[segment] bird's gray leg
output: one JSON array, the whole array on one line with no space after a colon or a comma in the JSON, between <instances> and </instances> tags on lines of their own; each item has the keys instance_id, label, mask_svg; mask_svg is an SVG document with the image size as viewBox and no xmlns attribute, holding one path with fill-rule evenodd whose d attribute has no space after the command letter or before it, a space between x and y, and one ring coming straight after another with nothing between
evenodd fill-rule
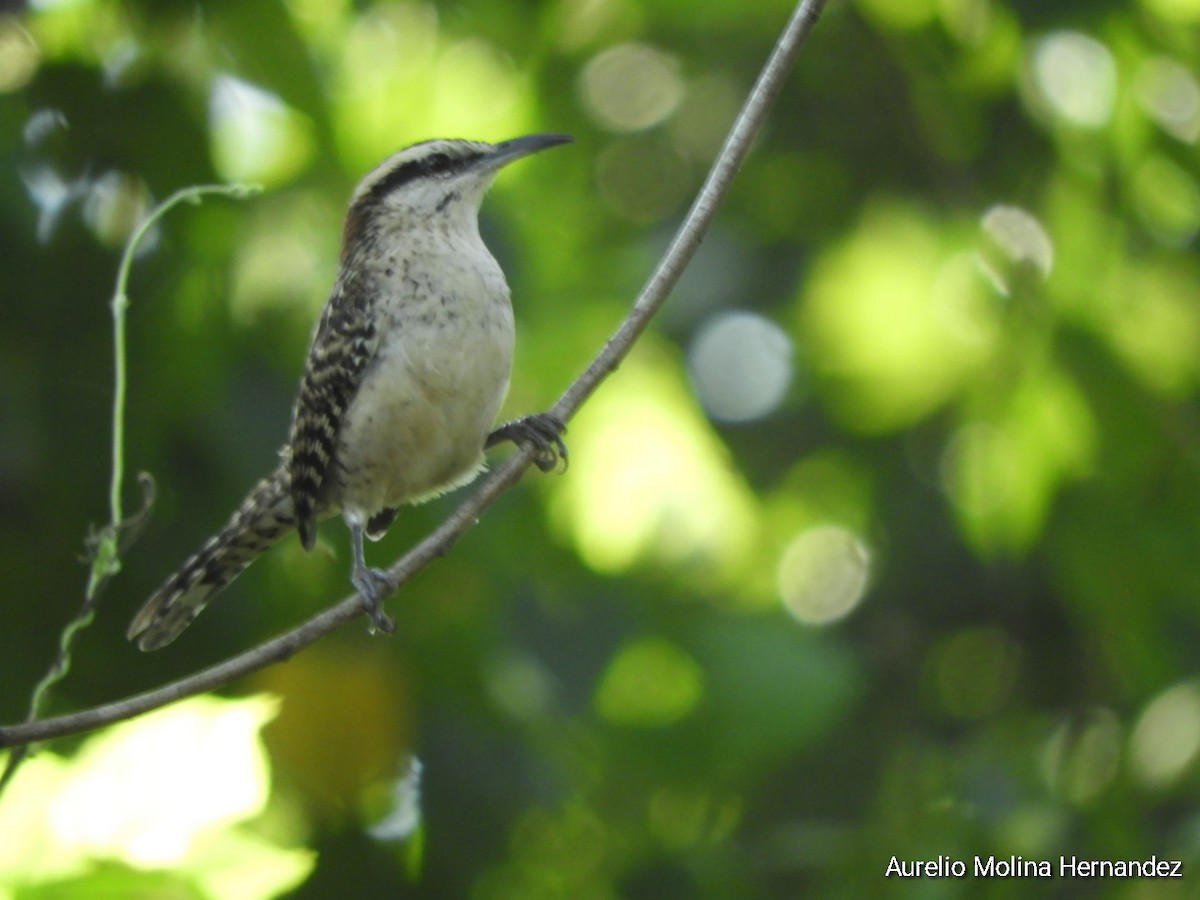
<instances>
[{"instance_id":1,"label":"bird's gray leg","mask_svg":"<svg viewBox=\"0 0 1200 900\"><path fill-rule=\"evenodd\" d=\"M351 580L362 601L364 608L372 620L372 631L380 631L391 634L395 628L395 622L383 610L382 601L393 588L390 578L385 570L367 567L364 558L364 530L361 522L350 522L349 526L351 534L353 565Z\"/></svg>"}]
</instances>

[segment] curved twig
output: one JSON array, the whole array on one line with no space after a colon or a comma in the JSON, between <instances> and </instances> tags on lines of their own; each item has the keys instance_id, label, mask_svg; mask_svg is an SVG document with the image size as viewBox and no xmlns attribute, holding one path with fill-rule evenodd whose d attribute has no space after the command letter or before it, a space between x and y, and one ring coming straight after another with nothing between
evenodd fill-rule
<instances>
[{"instance_id":1,"label":"curved twig","mask_svg":"<svg viewBox=\"0 0 1200 900\"><path fill-rule=\"evenodd\" d=\"M824 0L800 0L732 127L702 187L670 245L622 323L590 364L560 397L549 412L566 422L603 380L618 366L664 302L695 252L733 178L747 154L785 80L786 75L824 6ZM236 656L181 680L122 700L59 717L0 728L0 748L77 733L133 717L191 695L212 690L290 656L364 612L359 597L355 593L297 627ZM397 588L440 555L445 555L487 507L519 480L533 458L531 449L520 449L498 467L454 513L389 569L389 576Z\"/></svg>"}]
</instances>

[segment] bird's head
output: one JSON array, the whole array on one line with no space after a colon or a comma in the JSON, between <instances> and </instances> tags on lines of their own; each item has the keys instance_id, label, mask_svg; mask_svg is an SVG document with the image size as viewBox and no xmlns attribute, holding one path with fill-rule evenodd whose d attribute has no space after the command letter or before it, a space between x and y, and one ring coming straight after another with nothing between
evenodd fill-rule
<instances>
[{"instance_id":1,"label":"bird's head","mask_svg":"<svg viewBox=\"0 0 1200 900\"><path fill-rule=\"evenodd\" d=\"M456 139L435 139L412 145L387 158L361 180L353 193L347 218L344 244L348 244L371 223L383 219L402 225L437 227L440 222L451 228L460 223L473 223L484 194L500 168L522 157L573 140L570 136L559 134L535 134L494 144Z\"/></svg>"}]
</instances>

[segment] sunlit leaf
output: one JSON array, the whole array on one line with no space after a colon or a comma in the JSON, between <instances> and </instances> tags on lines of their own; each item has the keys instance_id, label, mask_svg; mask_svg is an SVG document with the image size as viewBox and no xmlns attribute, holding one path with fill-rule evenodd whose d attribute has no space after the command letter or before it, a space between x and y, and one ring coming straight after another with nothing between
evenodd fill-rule
<instances>
[{"instance_id":1,"label":"sunlit leaf","mask_svg":"<svg viewBox=\"0 0 1200 900\"><path fill-rule=\"evenodd\" d=\"M995 328L990 308L982 301L983 285L964 276L950 240L928 216L899 204L882 204L869 209L852 233L841 243L823 252L804 288L804 306L801 325L813 365L834 410L850 428L870 432L897 430L921 420L956 392L987 355Z\"/></svg>"},{"instance_id":2,"label":"sunlit leaf","mask_svg":"<svg viewBox=\"0 0 1200 900\"><path fill-rule=\"evenodd\" d=\"M234 701L199 697L113 728L88 740L69 761L45 753L28 762L0 810L0 831L8 836L0 853L0 884L55 883L110 861L149 871L165 867L181 874L181 879L215 891L214 896L269 897L304 878L312 864L306 852L284 849L243 829L246 821L265 811L268 797L268 765L257 732L275 713L276 701L264 696Z\"/></svg>"},{"instance_id":3,"label":"sunlit leaf","mask_svg":"<svg viewBox=\"0 0 1200 900\"><path fill-rule=\"evenodd\" d=\"M726 450L719 444L682 382L680 373L655 354L644 352L626 364L581 413L572 429L572 477L561 483L555 511L569 529L583 558L600 571L618 572L643 559L655 559L674 566L687 565L693 573L729 577L746 558L755 530L755 508L745 485L728 466Z\"/></svg>"}]
</instances>

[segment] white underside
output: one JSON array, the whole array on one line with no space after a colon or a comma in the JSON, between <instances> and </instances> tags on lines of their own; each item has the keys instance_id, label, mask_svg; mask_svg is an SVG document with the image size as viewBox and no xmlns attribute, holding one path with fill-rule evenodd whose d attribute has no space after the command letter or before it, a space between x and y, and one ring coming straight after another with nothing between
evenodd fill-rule
<instances>
[{"instance_id":1,"label":"white underside","mask_svg":"<svg viewBox=\"0 0 1200 900\"><path fill-rule=\"evenodd\" d=\"M515 333L507 287L496 262L489 255L469 266L459 261L448 280L445 260L438 274L448 286L435 294L419 290L389 311L393 318L384 340L341 424L331 487L347 520L362 522L380 510L418 501L468 482L483 468L483 445L508 390ZM421 277L409 267L409 287Z\"/></svg>"}]
</instances>

